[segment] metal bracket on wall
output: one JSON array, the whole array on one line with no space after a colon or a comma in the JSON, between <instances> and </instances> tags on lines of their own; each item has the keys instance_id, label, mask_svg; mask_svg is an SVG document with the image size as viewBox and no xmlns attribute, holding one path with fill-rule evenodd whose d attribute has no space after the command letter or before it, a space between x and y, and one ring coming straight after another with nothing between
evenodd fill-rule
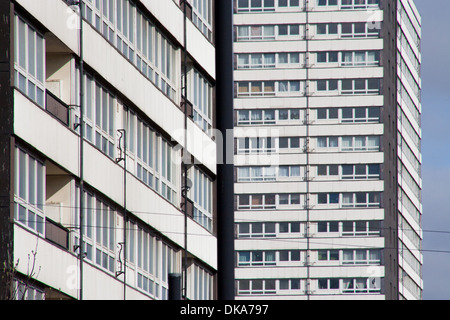
<instances>
[{"instance_id":1,"label":"metal bracket on wall","mask_svg":"<svg viewBox=\"0 0 450 320\"><path fill-rule=\"evenodd\" d=\"M124 160L125 160L125 156L126 150L124 150L122 151L122 143L123 139L125 136L125 129L119 129L116 131L120 134L119 141L119 146L120 156L117 158L115 158L115 162L118 163L119 163Z\"/></svg>"},{"instance_id":2,"label":"metal bracket on wall","mask_svg":"<svg viewBox=\"0 0 450 320\"><path fill-rule=\"evenodd\" d=\"M115 276L118 277L122 274L124 273L124 272L123 268L125 267L123 262L121 258L121 253L123 249L124 242L119 242L118 245L120 247L118 255L119 259L119 271L117 271L115 272Z\"/></svg>"}]
</instances>

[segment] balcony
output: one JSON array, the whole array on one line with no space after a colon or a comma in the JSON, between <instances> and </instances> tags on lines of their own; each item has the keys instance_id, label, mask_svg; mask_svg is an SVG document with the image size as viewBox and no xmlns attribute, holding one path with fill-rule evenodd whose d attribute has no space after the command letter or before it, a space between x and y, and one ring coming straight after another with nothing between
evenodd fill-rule
<instances>
[{"instance_id":1,"label":"balcony","mask_svg":"<svg viewBox=\"0 0 450 320\"><path fill-rule=\"evenodd\" d=\"M66 104L55 95L48 90L46 90L45 109L51 114L55 117L63 124L67 126L69 126L70 123L69 108Z\"/></svg>"}]
</instances>

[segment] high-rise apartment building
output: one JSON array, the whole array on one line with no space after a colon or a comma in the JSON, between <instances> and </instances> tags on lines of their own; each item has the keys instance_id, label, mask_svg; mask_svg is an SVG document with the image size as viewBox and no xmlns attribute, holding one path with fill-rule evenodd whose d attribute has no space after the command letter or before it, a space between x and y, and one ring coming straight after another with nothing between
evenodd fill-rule
<instances>
[{"instance_id":1,"label":"high-rise apartment building","mask_svg":"<svg viewBox=\"0 0 450 320\"><path fill-rule=\"evenodd\" d=\"M422 299L421 207L421 151L420 52L421 18L412 0L234 0L235 101L235 205L236 299Z\"/></svg>"},{"instance_id":2,"label":"high-rise apartment building","mask_svg":"<svg viewBox=\"0 0 450 320\"><path fill-rule=\"evenodd\" d=\"M215 279L217 268L216 179L217 174L216 157L204 153L203 143L213 150L216 144L211 133L216 121L214 0L81 0L9 0L0 2L1 21L0 26L0 102L1 153L0 262L1 267L0 296L5 299L168 299L170 274L182 275L182 294L189 299L213 299L216 295ZM80 24L80 8L83 18Z\"/></svg>"}]
</instances>

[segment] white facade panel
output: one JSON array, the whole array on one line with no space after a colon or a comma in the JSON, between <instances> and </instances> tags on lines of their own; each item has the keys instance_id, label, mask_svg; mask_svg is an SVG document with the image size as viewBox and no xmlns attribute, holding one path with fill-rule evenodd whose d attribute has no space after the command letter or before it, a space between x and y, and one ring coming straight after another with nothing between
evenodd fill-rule
<instances>
[{"instance_id":1,"label":"white facade panel","mask_svg":"<svg viewBox=\"0 0 450 320\"><path fill-rule=\"evenodd\" d=\"M17 271L25 275L36 277L36 280L46 283L54 288L59 289L68 295L74 298L78 296L78 258L74 255L62 250L45 240L41 239L20 227L16 225L14 228L14 263L18 262L17 267Z\"/></svg>"},{"instance_id":2,"label":"white facade panel","mask_svg":"<svg viewBox=\"0 0 450 320\"><path fill-rule=\"evenodd\" d=\"M14 130L15 134L41 152L70 172L77 175L79 174L79 137L74 133L70 131L54 118L37 106L18 91L14 90L15 109L14 126Z\"/></svg>"}]
</instances>

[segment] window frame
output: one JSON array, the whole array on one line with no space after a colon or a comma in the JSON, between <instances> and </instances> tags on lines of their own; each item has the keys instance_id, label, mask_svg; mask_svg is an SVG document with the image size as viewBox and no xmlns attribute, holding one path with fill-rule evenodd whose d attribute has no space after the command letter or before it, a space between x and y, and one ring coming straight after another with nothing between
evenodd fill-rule
<instances>
[{"instance_id":1,"label":"window frame","mask_svg":"<svg viewBox=\"0 0 450 320\"><path fill-rule=\"evenodd\" d=\"M213 227L213 180L202 170L196 166L192 166L188 172L190 180L192 181L192 186L189 192L189 199L193 200L194 206L194 220L196 221L207 230L212 233Z\"/></svg>"},{"instance_id":2,"label":"window frame","mask_svg":"<svg viewBox=\"0 0 450 320\"><path fill-rule=\"evenodd\" d=\"M342 10L358 10L375 9L379 9L379 0L357 0L360 1L364 1L364 3L356 3L356 0L345 0L351 3L344 3L344 0L339 0L340 4L339 9ZM376 2L374 3L370 3L371 1Z\"/></svg>"},{"instance_id":3,"label":"window frame","mask_svg":"<svg viewBox=\"0 0 450 320\"><path fill-rule=\"evenodd\" d=\"M14 86L25 95L41 107L45 109L46 91L45 87L46 75L46 43L44 35L27 20L14 11L14 23L16 27L14 29ZM21 43L21 27L23 24L23 43ZM39 50L40 52L41 57L39 57ZM34 53L33 57L30 56Z\"/></svg>"},{"instance_id":4,"label":"window frame","mask_svg":"<svg viewBox=\"0 0 450 320\"><path fill-rule=\"evenodd\" d=\"M209 81L197 70L193 66L188 73L188 81L190 90L188 97L193 106L193 121L205 132L209 133L213 126L213 87Z\"/></svg>"},{"instance_id":5,"label":"window frame","mask_svg":"<svg viewBox=\"0 0 450 320\"><path fill-rule=\"evenodd\" d=\"M43 161L42 161L22 147L16 145L14 148L15 168L14 173L14 221L27 229L40 236L45 237L45 222L46 218L45 211L46 187L46 167ZM32 169L33 174L30 173Z\"/></svg>"},{"instance_id":6,"label":"window frame","mask_svg":"<svg viewBox=\"0 0 450 320\"><path fill-rule=\"evenodd\" d=\"M275 144L276 142L275 138L269 137L244 137L240 138L237 138L237 154L253 154L266 153L270 154L276 152L276 148Z\"/></svg>"},{"instance_id":7,"label":"window frame","mask_svg":"<svg viewBox=\"0 0 450 320\"><path fill-rule=\"evenodd\" d=\"M85 205L83 209L83 213L85 217L85 225L83 229L83 250L86 254L85 259L92 264L110 274L115 274L116 268L116 240L117 238L115 225L117 218L116 210L110 202L106 201L96 193L86 189L83 190L82 196L80 188L77 184L75 190L75 206L72 212L74 224L79 227L79 217L80 197L83 196ZM79 253L80 249L78 248L80 235L79 231L75 230L70 236L72 241L75 244L72 248L73 252Z\"/></svg>"}]
</instances>

